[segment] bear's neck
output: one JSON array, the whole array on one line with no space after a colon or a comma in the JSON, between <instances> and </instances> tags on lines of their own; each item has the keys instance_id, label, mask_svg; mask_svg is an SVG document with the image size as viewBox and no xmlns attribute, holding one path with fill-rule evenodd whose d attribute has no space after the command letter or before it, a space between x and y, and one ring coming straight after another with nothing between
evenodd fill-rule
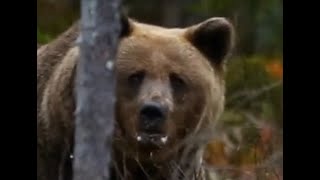
<instances>
[{"instance_id":1,"label":"bear's neck","mask_svg":"<svg viewBox=\"0 0 320 180\"><path fill-rule=\"evenodd\" d=\"M187 152L182 150L167 161L160 162L154 163L156 162L147 161L143 162L133 158L125 157L119 152L115 154L115 158L113 163L112 174L112 179L119 180L125 179L126 180L150 180L148 179L157 180L183 180L200 180L202 176L203 171L201 162L202 158L202 151L197 149Z\"/></svg>"}]
</instances>

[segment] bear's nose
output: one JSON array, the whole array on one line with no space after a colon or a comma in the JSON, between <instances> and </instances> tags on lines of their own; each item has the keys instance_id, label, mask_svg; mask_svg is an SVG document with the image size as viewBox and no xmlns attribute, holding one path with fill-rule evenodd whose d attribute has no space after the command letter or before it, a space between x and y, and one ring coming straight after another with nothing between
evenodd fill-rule
<instances>
[{"instance_id":1,"label":"bear's nose","mask_svg":"<svg viewBox=\"0 0 320 180\"><path fill-rule=\"evenodd\" d=\"M157 102L147 102L149 103L145 103L141 108L140 113L140 126L141 130L142 130L149 133L157 133L160 131L163 124L166 118L167 110L167 108L159 103Z\"/></svg>"}]
</instances>

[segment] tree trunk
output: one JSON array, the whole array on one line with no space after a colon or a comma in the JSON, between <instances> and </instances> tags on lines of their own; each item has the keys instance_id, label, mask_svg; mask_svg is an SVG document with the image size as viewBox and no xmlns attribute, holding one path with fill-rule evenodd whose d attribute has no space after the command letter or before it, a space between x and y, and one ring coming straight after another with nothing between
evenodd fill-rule
<instances>
[{"instance_id":1,"label":"tree trunk","mask_svg":"<svg viewBox=\"0 0 320 180\"><path fill-rule=\"evenodd\" d=\"M111 156L111 147L114 119L114 108L115 96L114 89L115 87L114 62L118 44L120 29L120 18L119 14L120 0L81 0L81 32L79 40L80 46L80 61L77 68L76 87L75 91L76 95L76 111L75 113L76 119L74 160L73 164L74 180L105 180L109 179L109 167Z\"/></svg>"}]
</instances>

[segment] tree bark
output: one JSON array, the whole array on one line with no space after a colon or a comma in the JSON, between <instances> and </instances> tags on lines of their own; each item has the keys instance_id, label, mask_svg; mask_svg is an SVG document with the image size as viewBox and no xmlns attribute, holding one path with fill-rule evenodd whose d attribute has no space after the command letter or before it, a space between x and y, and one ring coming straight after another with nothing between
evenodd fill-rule
<instances>
[{"instance_id":1,"label":"tree bark","mask_svg":"<svg viewBox=\"0 0 320 180\"><path fill-rule=\"evenodd\" d=\"M109 179L109 166L111 158L111 145L114 126L114 109L115 95L114 91L115 85L114 63L117 49L120 31L120 15L119 17L120 0L81 0L81 33L79 38L80 50L80 60L77 68L76 87L75 91L76 97L76 110L75 114L76 118L75 143L73 169L74 173L74 180L105 180Z\"/></svg>"}]
</instances>

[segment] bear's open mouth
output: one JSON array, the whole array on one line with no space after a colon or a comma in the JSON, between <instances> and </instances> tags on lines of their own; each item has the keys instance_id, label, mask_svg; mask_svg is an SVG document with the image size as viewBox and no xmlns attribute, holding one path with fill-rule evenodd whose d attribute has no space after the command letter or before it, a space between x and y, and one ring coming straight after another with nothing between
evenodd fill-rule
<instances>
[{"instance_id":1,"label":"bear's open mouth","mask_svg":"<svg viewBox=\"0 0 320 180\"><path fill-rule=\"evenodd\" d=\"M141 145L155 148L160 148L166 144L168 140L168 136L163 134L155 134L139 133L136 137L137 142Z\"/></svg>"}]
</instances>

